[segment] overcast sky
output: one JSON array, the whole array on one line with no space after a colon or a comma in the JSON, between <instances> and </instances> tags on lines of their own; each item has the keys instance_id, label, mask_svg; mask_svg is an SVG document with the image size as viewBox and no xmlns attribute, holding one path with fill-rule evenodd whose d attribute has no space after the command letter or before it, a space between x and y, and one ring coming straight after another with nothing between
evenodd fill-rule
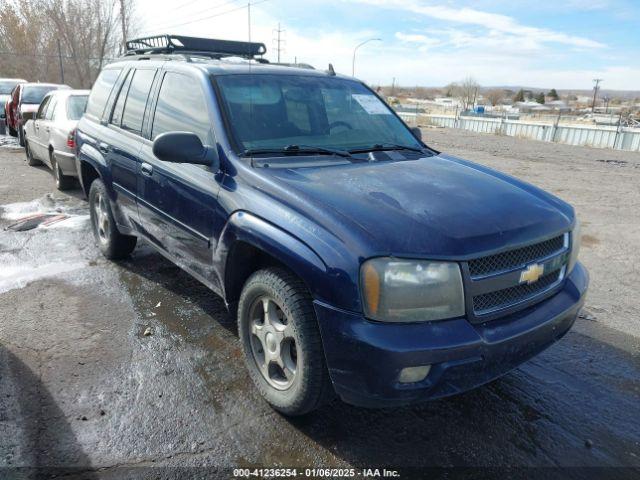
<instances>
[{"instance_id":1,"label":"overcast sky","mask_svg":"<svg viewBox=\"0 0 640 480\"><path fill-rule=\"evenodd\" d=\"M252 0L252 39L267 44L269 59L275 60L274 29L281 23L286 41L283 61L306 62L324 70L330 61L340 73L350 74L353 49L359 42L376 37L383 40L362 47L357 56L356 75L371 84L390 84L394 76L400 85L440 86L472 76L483 85L522 85L545 88L592 88L592 78L604 78L603 89L640 90L640 0L563 0L545 1L451 0L447 1L403 0ZM247 0L136 0L141 33L169 33L241 40L248 39Z\"/></svg>"}]
</instances>

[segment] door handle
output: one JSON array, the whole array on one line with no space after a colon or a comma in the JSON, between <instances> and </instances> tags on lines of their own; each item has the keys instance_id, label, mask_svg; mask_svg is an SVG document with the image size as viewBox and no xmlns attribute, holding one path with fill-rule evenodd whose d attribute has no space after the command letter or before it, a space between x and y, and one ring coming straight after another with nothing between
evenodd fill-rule
<instances>
[{"instance_id":1,"label":"door handle","mask_svg":"<svg viewBox=\"0 0 640 480\"><path fill-rule=\"evenodd\" d=\"M153 175L153 168L150 164L146 163L142 163L141 166L141 171L143 175L150 177Z\"/></svg>"}]
</instances>

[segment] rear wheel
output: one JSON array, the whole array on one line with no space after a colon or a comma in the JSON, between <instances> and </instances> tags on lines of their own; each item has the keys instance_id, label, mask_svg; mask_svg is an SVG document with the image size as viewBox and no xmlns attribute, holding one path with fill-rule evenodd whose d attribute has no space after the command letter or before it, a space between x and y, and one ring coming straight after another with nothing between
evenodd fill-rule
<instances>
[{"instance_id":1,"label":"rear wheel","mask_svg":"<svg viewBox=\"0 0 640 480\"><path fill-rule=\"evenodd\" d=\"M9 126L8 129L9 135L13 137L16 137L17 135L17 131L13 128Z\"/></svg>"},{"instance_id":2,"label":"rear wheel","mask_svg":"<svg viewBox=\"0 0 640 480\"><path fill-rule=\"evenodd\" d=\"M320 407L331 395L332 389L325 363L319 330L312 304L312 299L305 286L296 276L281 268L269 268L254 273L244 286L239 302L238 317L238 327L246 364L252 380L262 395L273 408L287 415L302 415Z\"/></svg>"},{"instance_id":3,"label":"rear wheel","mask_svg":"<svg viewBox=\"0 0 640 480\"><path fill-rule=\"evenodd\" d=\"M73 177L64 175L61 169L54 156L53 152L50 152L50 161L54 176L56 184L57 189L61 191L65 191L70 189L74 187L75 183Z\"/></svg>"},{"instance_id":4,"label":"rear wheel","mask_svg":"<svg viewBox=\"0 0 640 480\"><path fill-rule=\"evenodd\" d=\"M20 126L18 132L18 137L19 145L23 147L25 146L24 131L22 126Z\"/></svg>"},{"instance_id":5,"label":"rear wheel","mask_svg":"<svg viewBox=\"0 0 640 480\"><path fill-rule=\"evenodd\" d=\"M42 162L38 160L34 157L29 144L28 142L25 142L25 153L27 160L28 165L31 166L37 166L42 164Z\"/></svg>"},{"instance_id":6,"label":"rear wheel","mask_svg":"<svg viewBox=\"0 0 640 480\"><path fill-rule=\"evenodd\" d=\"M89 195L90 213L92 227L95 238L101 251L105 257L111 260L126 258L135 248L137 241L136 237L121 234L118 230L112 212L106 189L103 183L99 178L92 182Z\"/></svg>"}]
</instances>

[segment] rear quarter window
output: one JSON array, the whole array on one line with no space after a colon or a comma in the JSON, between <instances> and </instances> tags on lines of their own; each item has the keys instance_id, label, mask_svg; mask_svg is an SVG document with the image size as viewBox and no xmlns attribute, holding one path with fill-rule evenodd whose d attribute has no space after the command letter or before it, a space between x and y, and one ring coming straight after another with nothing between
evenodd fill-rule
<instances>
[{"instance_id":1,"label":"rear quarter window","mask_svg":"<svg viewBox=\"0 0 640 480\"><path fill-rule=\"evenodd\" d=\"M111 92L120 74L121 70L119 69L108 69L101 72L92 89L87 105L86 113L100 119L102 115Z\"/></svg>"}]
</instances>

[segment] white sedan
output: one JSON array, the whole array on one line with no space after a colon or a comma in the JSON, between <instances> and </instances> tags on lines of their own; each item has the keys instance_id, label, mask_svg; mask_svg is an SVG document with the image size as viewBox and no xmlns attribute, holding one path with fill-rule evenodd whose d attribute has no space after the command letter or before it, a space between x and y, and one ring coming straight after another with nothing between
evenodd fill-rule
<instances>
[{"instance_id":1,"label":"white sedan","mask_svg":"<svg viewBox=\"0 0 640 480\"><path fill-rule=\"evenodd\" d=\"M25 126L25 151L29 165L34 166L45 163L52 169L56 182L56 187L60 190L66 190L75 186L75 179L78 175L75 163L75 131L77 123L84 113L89 95L89 90L55 90L45 96L33 120L29 120Z\"/></svg>"}]
</instances>

